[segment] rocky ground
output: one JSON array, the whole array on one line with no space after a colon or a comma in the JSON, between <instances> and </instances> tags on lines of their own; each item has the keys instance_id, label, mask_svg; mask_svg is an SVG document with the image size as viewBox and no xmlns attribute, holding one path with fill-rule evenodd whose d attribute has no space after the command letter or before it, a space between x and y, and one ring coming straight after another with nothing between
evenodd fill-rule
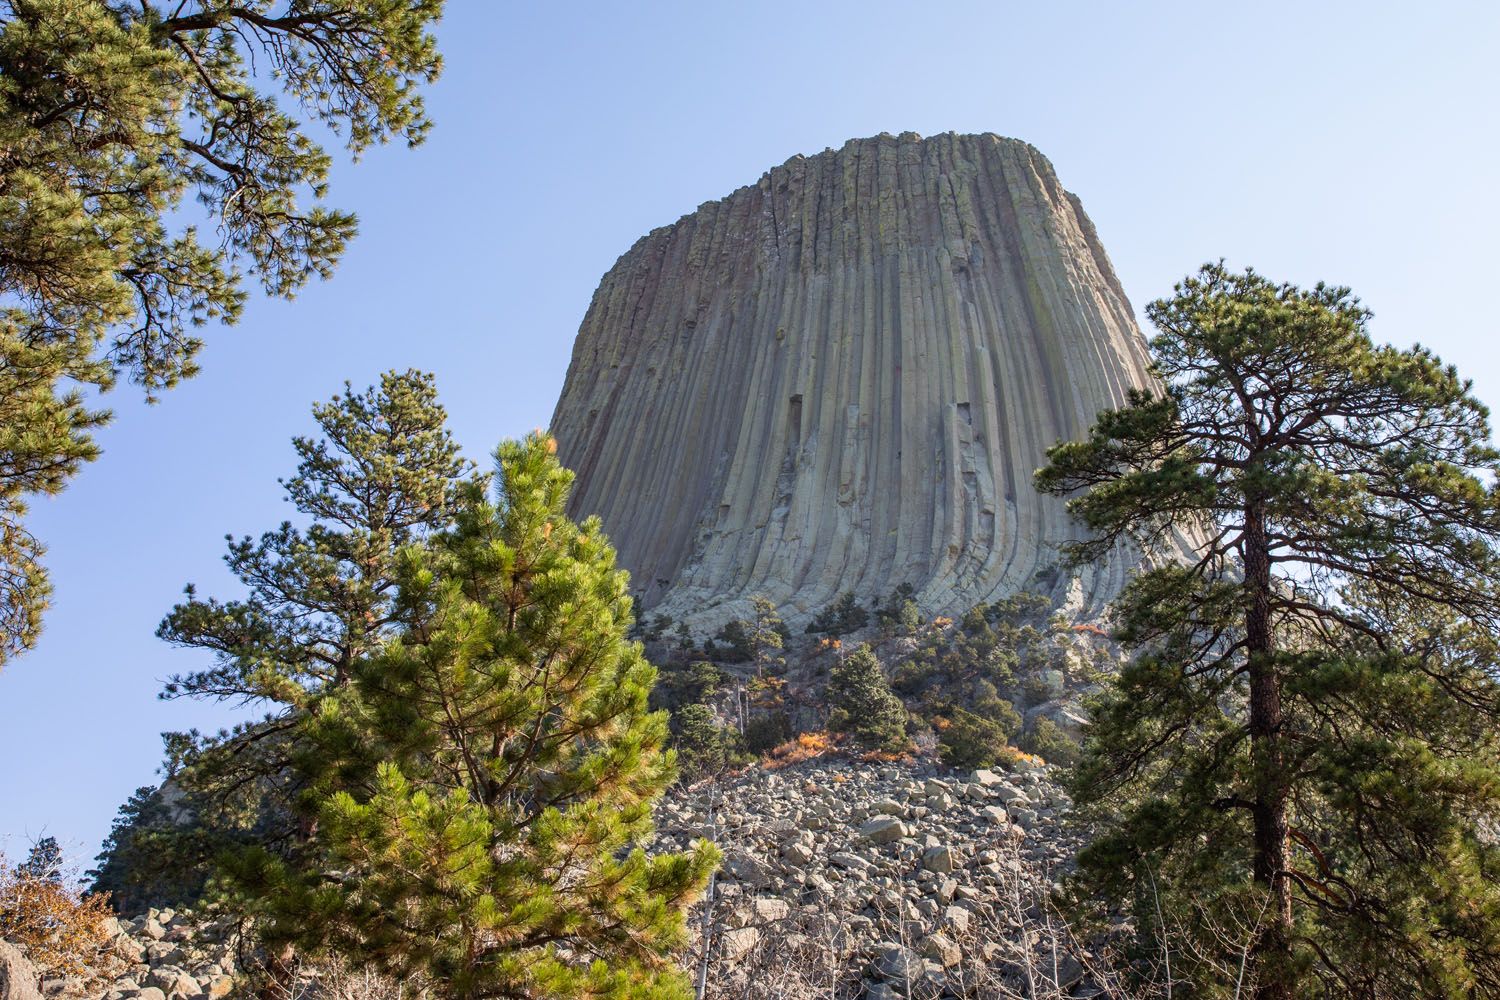
<instances>
[{"instance_id":1,"label":"rocky ground","mask_svg":"<svg viewBox=\"0 0 1500 1000\"><path fill-rule=\"evenodd\" d=\"M168 1000L190 998L217 1000L234 992L242 956L239 935L232 921L199 919L189 912L154 908L134 919L107 919L98 951L81 975L41 980L39 992L25 987L36 975L21 953L0 942L10 953L0 955L15 970L8 976L0 974L0 996L8 1000L33 1000L37 997L91 997L108 999Z\"/></svg>"},{"instance_id":2,"label":"rocky ground","mask_svg":"<svg viewBox=\"0 0 1500 1000\"><path fill-rule=\"evenodd\" d=\"M693 960L701 963L703 936L709 940L707 969L693 968L717 997L1089 997L1108 992L1090 971L1091 955L1071 942L1050 915L1047 900L1076 846L1061 820L1070 803L1047 771L953 773L927 762L867 763L829 755L776 770L754 768L719 784L705 783L675 794L660 807L658 838L663 846L679 847L702 835L717 841L726 859L695 925L700 936Z\"/></svg>"},{"instance_id":3,"label":"rocky ground","mask_svg":"<svg viewBox=\"0 0 1500 1000\"><path fill-rule=\"evenodd\" d=\"M694 945L683 961L711 998L917 998L1090 997L1110 992L1091 971L1091 955L1070 941L1049 914L1048 896L1075 846L1062 820L1069 802L1047 770L951 772L928 761L865 762L832 753L777 768L761 766L670 793L659 806L656 848L673 850L704 836L718 843L726 857L708 898L693 914ZM42 982L41 997L89 996L112 1000L211 1000L244 992L237 977L248 960L235 924L154 908L134 918L111 921L92 977ZM394 995L391 984L341 982L335 991L325 970L308 970L306 994L349 998Z\"/></svg>"},{"instance_id":4,"label":"rocky ground","mask_svg":"<svg viewBox=\"0 0 1500 1000\"><path fill-rule=\"evenodd\" d=\"M140 1000L170 1000L174 998L200 997L215 1000L231 993L239 959L239 937L232 924L223 921L197 922L192 914L153 909L135 919L116 921L119 932L111 943L114 951L130 963L129 973L114 981L101 995L106 1000L134 997Z\"/></svg>"}]
</instances>

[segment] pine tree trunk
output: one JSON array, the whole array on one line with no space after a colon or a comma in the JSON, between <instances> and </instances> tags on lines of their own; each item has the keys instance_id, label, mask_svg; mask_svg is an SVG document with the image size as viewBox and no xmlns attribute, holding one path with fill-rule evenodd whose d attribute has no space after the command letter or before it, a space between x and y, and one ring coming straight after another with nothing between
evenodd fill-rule
<instances>
[{"instance_id":1,"label":"pine tree trunk","mask_svg":"<svg viewBox=\"0 0 1500 1000\"><path fill-rule=\"evenodd\" d=\"M295 950L291 944L278 946L266 959L264 972L266 978L258 993L259 1000L291 1000L296 994Z\"/></svg>"},{"instance_id":2,"label":"pine tree trunk","mask_svg":"<svg viewBox=\"0 0 1500 1000\"><path fill-rule=\"evenodd\" d=\"M1259 936L1251 945L1252 965L1256 972L1255 1000L1291 1000L1293 994L1290 970L1292 911L1289 871L1287 796L1281 735L1283 716L1280 681L1274 662L1274 642L1270 622L1271 573L1263 503L1257 499L1247 503L1244 554L1247 593L1246 634L1250 686L1249 725L1255 786L1253 803L1254 846L1253 877L1272 894Z\"/></svg>"}]
</instances>

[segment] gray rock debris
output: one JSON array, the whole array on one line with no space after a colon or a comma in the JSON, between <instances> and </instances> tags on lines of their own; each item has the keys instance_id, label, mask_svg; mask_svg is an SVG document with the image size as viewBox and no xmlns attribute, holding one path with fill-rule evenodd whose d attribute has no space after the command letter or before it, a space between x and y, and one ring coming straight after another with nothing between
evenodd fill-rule
<instances>
[{"instance_id":1,"label":"gray rock debris","mask_svg":"<svg viewBox=\"0 0 1500 1000\"><path fill-rule=\"evenodd\" d=\"M1042 894L1069 863L1075 844L1059 821L1069 802L1046 772L952 774L931 764L882 765L828 756L774 772L754 768L721 784L674 789L658 808L657 849L680 849L701 832L713 800L718 842L732 862L721 871L712 913L717 975L746 977L743 990L722 995L756 996L753 967L775 968L781 950L803 946L839 955L852 976L864 976L866 996L942 996L950 976L994 935L1015 936L1002 950L987 949L990 964L1034 950L1036 964L1046 959L1038 942L1023 944L1035 902L1016 914L1013 889L1020 881ZM1029 802L1030 830L1012 821L1006 802ZM690 921L695 933L701 925L701 909Z\"/></svg>"},{"instance_id":2,"label":"gray rock debris","mask_svg":"<svg viewBox=\"0 0 1500 1000\"><path fill-rule=\"evenodd\" d=\"M978 952L996 970L1022 970L1031 951L1034 966L1044 961L1030 912L1016 913L1014 889L1023 885L1044 889L1066 868L1075 846L1059 821L1069 802L1045 770L954 774L929 763L871 764L828 755L775 772L753 768L720 784L672 789L658 806L654 850L678 850L705 834L714 837L726 854L710 916L716 970L747 979L742 996L757 996L751 976L759 957L786 948L835 956L867 996L938 997ZM234 994L239 945L234 926L168 910L152 910L131 920L112 921L107 949L126 966L100 1000L217 1000ZM0 1000L43 1000L32 973L15 974L24 957L0 943ZM1060 970L1087 990L1086 975L1075 960ZM701 908L689 920L693 934L701 927Z\"/></svg>"},{"instance_id":3,"label":"gray rock debris","mask_svg":"<svg viewBox=\"0 0 1500 1000\"><path fill-rule=\"evenodd\" d=\"M18 954L11 944L0 941L0 1000L37 1000L41 997L71 998L83 995L83 982L104 976L106 985L88 995L106 1000L220 1000L233 992L239 951L239 938L228 921L203 919L169 909L154 909L133 919L111 919L105 922L105 935L91 973L82 979L48 980L40 994L16 992L14 982L7 984L6 955Z\"/></svg>"}]
</instances>

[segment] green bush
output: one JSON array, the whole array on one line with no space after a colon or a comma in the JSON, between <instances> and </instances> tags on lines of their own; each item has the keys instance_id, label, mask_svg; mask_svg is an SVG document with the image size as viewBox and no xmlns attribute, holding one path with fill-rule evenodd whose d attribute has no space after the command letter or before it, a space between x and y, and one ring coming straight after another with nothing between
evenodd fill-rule
<instances>
[{"instance_id":1,"label":"green bush","mask_svg":"<svg viewBox=\"0 0 1500 1000\"><path fill-rule=\"evenodd\" d=\"M1009 739L1022 729L1023 719L1011 702L1000 697L994 687L986 682L980 681L975 685L974 696L968 707L973 713L998 725L1003 733L1005 738Z\"/></svg>"},{"instance_id":2,"label":"green bush","mask_svg":"<svg viewBox=\"0 0 1500 1000\"><path fill-rule=\"evenodd\" d=\"M784 712L766 712L753 715L746 722L743 742L746 751L752 754L760 755L789 740L792 734L790 719Z\"/></svg>"},{"instance_id":3,"label":"green bush","mask_svg":"<svg viewBox=\"0 0 1500 1000\"><path fill-rule=\"evenodd\" d=\"M833 668L827 692L831 708L828 724L830 731L848 734L861 746L872 750L896 752L907 746L907 715L903 703L891 690L877 659L868 646L862 646Z\"/></svg>"},{"instance_id":4,"label":"green bush","mask_svg":"<svg viewBox=\"0 0 1500 1000\"><path fill-rule=\"evenodd\" d=\"M754 656L754 647L751 635L750 623L738 619L725 624L714 637L715 644L711 646L715 658L722 662L732 663L749 662Z\"/></svg>"},{"instance_id":5,"label":"green bush","mask_svg":"<svg viewBox=\"0 0 1500 1000\"><path fill-rule=\"evenodd\" d=\"M665 708L673 710L686 705L709 702L720 690L726 679L722 670L713 663L700 660L684 665L665 665L660 668L657 682L652 693L652 708Z\"/></svg>"},{"instance_id":6,"label":"green bush","mask_svg":"<svg viewBox=\"0 0 1500 1000\"><path fill-rule=\"evenodd\" d=\"M869 620L869 612L860 606L852 593L845 593L834 603L818 614L806 628L805 632L809 634L819 633L834 637L842 636L858 630L866 626Z\"/></svg>"},{"instance_id":7,"label":"green bush","mask_svg":"<svg viewBox=\"0 0 1500 1000\"><path fill-rule=\"evenodd\" d=\"M913 635L921 625L920 609L915 600L915 590L911 584L903 583L889 595L884 605L877 611L876 618L882 630L891 635Z\"/></svg>"},{"instance_id":8,"label":"green bush","mask_svg":"<svg viewBox=\"0 0 1500 1000\"><path fill-rule=\"evenodd\" d=\"M907 660L898 666L891 682L892 689L906 697L916 697L928 686L937 668L930 662L918 660Z\"/></svg>"},{"instance_id":9,"label":"green bush","mask_svg":"<svg viewBox=\"0 0 1500 1000\"><path fill-rule=\"evenodd\" d=\"M1049 717L1039 715L1028 729L1016 741L1019 748L1042 758L1048 762L1065 767L1073 767L1081 756L1081 747Z\"/></svg>"},{"instance_id":10,"label":"green bush","mask_svg":"<svg viewBox=\"0 0 1500 1000\"><path fill-rule=\"evenodd\" d=\"M940 728L939 756L945 765L958 769L990 768L996 764L1006 746L1007 734L1002 724L962 708L954 707L947 716L947 725Z\"/></svg>"}]
</instances>

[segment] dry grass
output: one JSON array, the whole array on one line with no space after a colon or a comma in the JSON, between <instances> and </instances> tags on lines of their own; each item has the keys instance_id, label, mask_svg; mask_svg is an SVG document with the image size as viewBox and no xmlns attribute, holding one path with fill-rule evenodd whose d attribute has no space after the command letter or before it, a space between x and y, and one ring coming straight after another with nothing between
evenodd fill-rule
<instances>
[{"instance_id":1,"label":"dry grass","mask_svg":"<svg viewBox=\"0 0 1500 1000\"><path fill-rule=\"evenodd\" d=\"M1128 985L1117 972L1116 958L1080 943L1054 909L1050 876L1026 866L1016 842L997 839L992 846L1004 853L1011 872L1002 891L980 906L966 908L968 926L947 925L940 943L913 911L882 908L873 912L874 926L852 933L853 921L835 912L795 911L787 921L763 928L755 946L733 962L724 956L724 941L733 932L714 919L708 922L710 959L704 964L700 950L683 961L695 974L699 1000L856 1000L874 979L872 943L881 941L936 960L943 968L940 977L929 978L919 972L906 979L882 977L900 996L918 1000L936 1000L940 995L966 1000L1066 1000L1083 977L1110 1000L1172 1000L1171 979L1148 969L1143 981Z\"/></svg>"},{"instance_id":2,"label":"dry grass","mask_svg":"<svg viewBox=\"0 0 1500 1000\"><path fill-rule=\"evenodd\" d=\"M795 738L772 749L763 760L761 766L767 770L777 770L823 756L835 748L831 737L825 732L801 733Z\"/></svg>"},{"instance_id":3,"label":"dry grass","mask_svg":"<svg viewBox=\"0 0 1500 1000\"><path fill-rule=\"evenodd\" d=\"M312 960L293 959L278 976L264 966L252 966L247 978L255 996L263 1000L423 1000L431 994L421 983L400 981L367 968L354 968L336 957L328 956Z\"/></svg>"}]
</instances>

